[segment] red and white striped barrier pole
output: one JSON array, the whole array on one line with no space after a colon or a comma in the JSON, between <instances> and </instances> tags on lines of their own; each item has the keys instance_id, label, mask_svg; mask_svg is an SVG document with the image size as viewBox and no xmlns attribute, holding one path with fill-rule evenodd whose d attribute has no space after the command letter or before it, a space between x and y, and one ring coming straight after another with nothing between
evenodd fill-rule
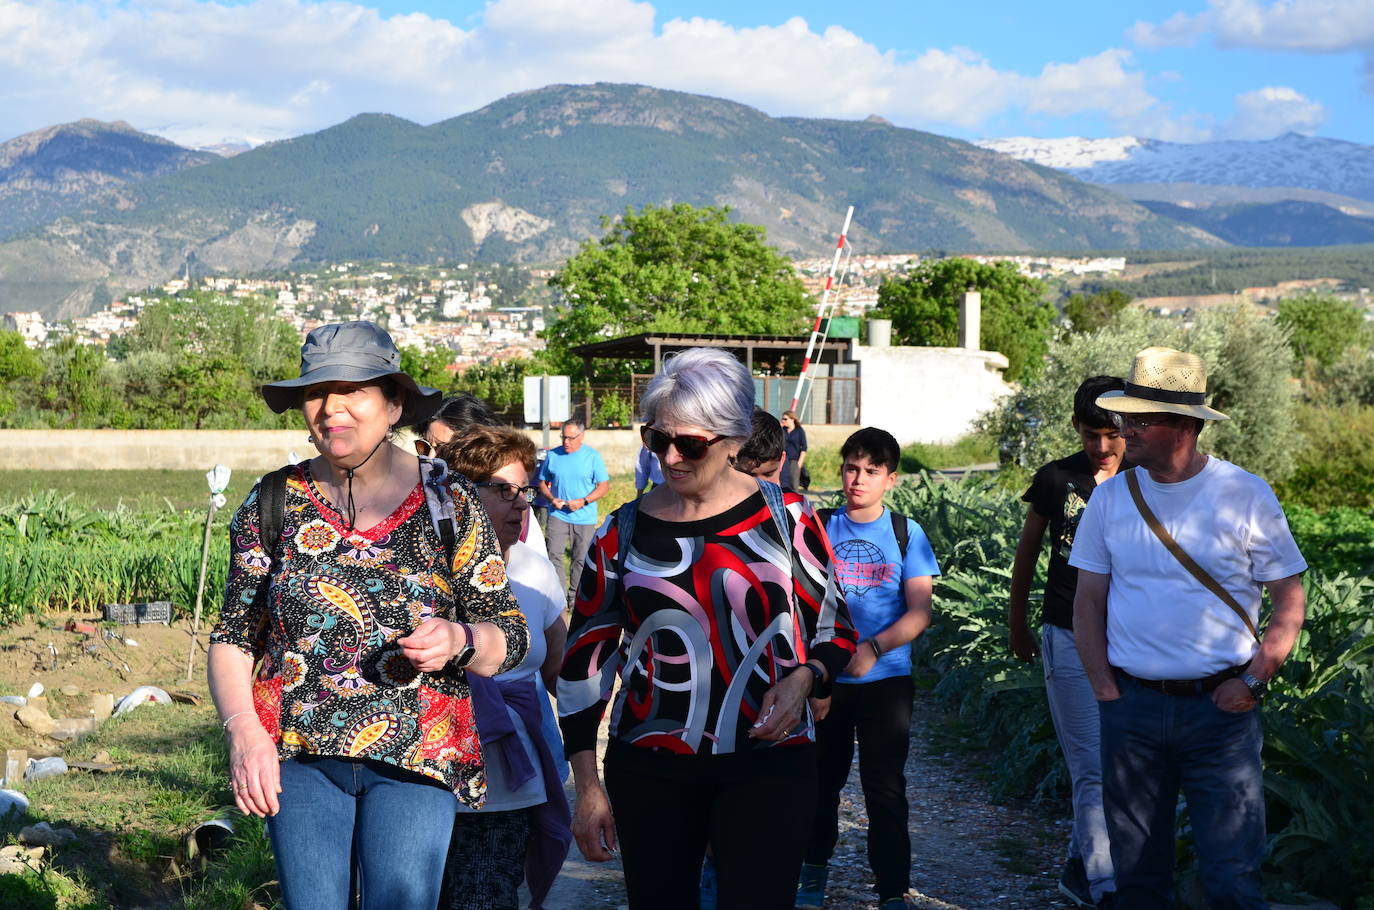
<instances>
[{"instance_id":1,"label":"red and white striped barrier pole","mask_svg":"<svg viewBox=\"0 0 1374 910\"><path fill-rule=\"evenodd\" d=\"M808 345L790 407L794 412L798 406L817 340L820 335L821 322L826 313L839 261L844 248L854 209L849 205L835 250L832 262L809 340Z\"/></svg>"}]
</instances>

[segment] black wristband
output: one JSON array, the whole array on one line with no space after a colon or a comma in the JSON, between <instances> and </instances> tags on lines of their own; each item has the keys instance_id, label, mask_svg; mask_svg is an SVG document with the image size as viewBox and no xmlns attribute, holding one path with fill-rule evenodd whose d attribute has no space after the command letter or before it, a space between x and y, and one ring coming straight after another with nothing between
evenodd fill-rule
<instances>
[{"instance_id":1,"label":"black wristband","mask_svg":"<svg viewBox=\"0 0 1374 910\"><path fill-rule=\"evenodd\" d=\"M814 677L809 697L814 698L828 698L831 694L831 688L830 681L825 678L825 672L820 668L808 662L801 666L811 671Z\"/></svg>"}]
</instances>

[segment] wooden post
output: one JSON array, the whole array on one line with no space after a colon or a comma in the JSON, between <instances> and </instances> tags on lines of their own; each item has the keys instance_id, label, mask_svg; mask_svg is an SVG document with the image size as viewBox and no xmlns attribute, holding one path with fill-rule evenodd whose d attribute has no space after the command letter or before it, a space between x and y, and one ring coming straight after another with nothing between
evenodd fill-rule
<instances>
[{"instance_id":1,"label":"wooden post","mask_svg":"<svg viewBox=\"0 0 1374 910\"><path fill-rule=\"evenodd\" d=\"M212 494L208 508L203 540L202 553L196 597L194 606L193 623L186 668L186 681L191 680L198 633L198 629L202 613L203 594L208 566L208 552L210 544L213 518L217 511L216 496Z\"/></svg>"}]
</instances>

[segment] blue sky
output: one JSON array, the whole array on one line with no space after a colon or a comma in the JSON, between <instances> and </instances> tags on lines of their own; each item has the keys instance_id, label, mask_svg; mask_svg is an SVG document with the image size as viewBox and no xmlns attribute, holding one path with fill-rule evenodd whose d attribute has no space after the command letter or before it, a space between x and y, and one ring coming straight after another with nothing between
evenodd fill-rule
<instances>
[{"instance_id":1,"label":"blue sky","mask_svg":"<svg viewBox=\"0 0 1374 910\"><path fill-rule=\"evenodd\" d=\"M425 124L461 114L510 93L557 82L634 82L730 98L778 115L859 118L875 112L896 124L964 138L1136 135L1180 141L1271 138L1288 130L1374 144L1374 0L1046 0L1032 5L1021 0L883 0L858 4L798 0L488 0L375 0L0 0L0 140L80 116L122 121L185 143L274 139L324 128L361 111L385 111Z\"/></svg>"}]
</instances>

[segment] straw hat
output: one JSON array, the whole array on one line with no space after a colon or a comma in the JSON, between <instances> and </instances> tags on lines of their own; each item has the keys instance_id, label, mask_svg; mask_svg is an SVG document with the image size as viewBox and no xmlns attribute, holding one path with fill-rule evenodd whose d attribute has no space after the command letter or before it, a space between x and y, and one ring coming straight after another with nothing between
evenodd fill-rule
<instances>
[{"instance_id":1,"label":"straw hat","mask_svg":"<svg viewBox=\"0 0 1374 910\"><path fill-rule=\"evenodd\" d=\"M261 385L260 391L268 406L277 413L300 406L306 387L331 381L364 382L389 376L403 391L406 396L400 423L406 424L429 417L440 405L442 398L440 391L419 385L401 369L399 351L388 333L373 322L359 321L324 325L310 332L302 348L300 377Z\"/></svg>"},{"instance_id":2,"label":"straw hat","mask_svg":"<svg viewBox=\"0 0 1374 910\"><path fill-rule=\"evenodd\" d=\"M1227 420L1228 416L1206 405L1206 370L1201 357L1166 347L1149 347L1137 353L1126 381L1124 390L1108 392L1096 399L1096 405L1106 410L1127 413L1169 413L1209 420Z\"/></svg>"}]
</instances>

